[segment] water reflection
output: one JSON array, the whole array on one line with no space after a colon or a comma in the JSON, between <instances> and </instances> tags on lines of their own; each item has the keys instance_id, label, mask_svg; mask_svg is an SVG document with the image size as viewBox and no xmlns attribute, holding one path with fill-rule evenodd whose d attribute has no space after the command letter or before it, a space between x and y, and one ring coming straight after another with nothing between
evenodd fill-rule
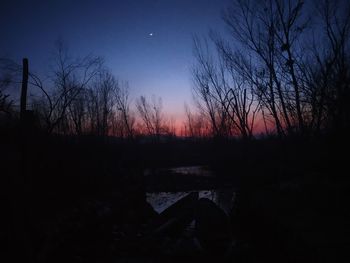
<instances>
[{"instance_id":1,"label":"water reflection","mask_svg":"<svg viewBox=\"0 0 350 263\"><path fill-rule=\"evenodd\" d=\"M207 166L179 166L181 167L163 168L149 169L149 168L144 170L144 176L147 176L161 174L169 174L184 175L199 176L206 177L210 177L214 175L212 170Z\"/></svg>"},{"instance_id":2,"label":"water reflection","mask_svg":"<svg viewBox=\"0 0 350 263\"><path fill-rule=\"evenodd\" d=\"M199 191L199 198L207 198L213 201L227 213L229 213L233 205L235 197L235 191L232 189L214 189L210 190L205 190ZM159 192L157 193L146 193L147 202L151 204L154 209L159 213L160 213L183 197L191 192Z\"/></svg>"},{"instance_id":3,"label":"water reflection","mask_svg":"<svg viewBox=\"0 0 350 263\"><path fill-rule=\"evenodd\" d=\"M203 176L205 177L209 176L213 176L213 172L206 166L186 166L182 167L178 167L167 169L171 172L177 174L188 175Z\"/></svg>"}]
</instances>

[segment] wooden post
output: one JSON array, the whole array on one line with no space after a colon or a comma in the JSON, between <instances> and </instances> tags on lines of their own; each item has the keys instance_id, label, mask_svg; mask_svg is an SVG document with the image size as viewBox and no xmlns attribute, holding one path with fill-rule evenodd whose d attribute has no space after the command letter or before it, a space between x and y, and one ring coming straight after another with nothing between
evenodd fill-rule
<instances>
[{"instance_id":1,"label":"wooden post","mask_svg":"<svg viewBox=\"0 0 350 263\"><path fill-rule=\"evenodd\" d=\"M26 105L27 107L27 93L29 73L28 66L28 59L23 57L22 85L20 102L20 106L21 142L21 161L20 174L18 180L17 190L15 211L16 211L16 223L14 226L17 233L16 242L18 247L22 252L18 259L24 259L30 262L33 260L31 232L32 225L31 206L31 182L30 173L27 166L28 162L28 123Z\"/></svg>"},{"instance_id":2,"label":"wooden post","mask_svg":"<svg viewBox=\"0 0 350 263\"><path fill-rule=\"evenodd\" d=\"M28 60L27 58L23 58L23 69L22 82L22 86L20 104L20 114L21 122L25 121L24 120L26 108L27 98L28 77L29 73L28 68Z\"/></svg>"}]
</instances>

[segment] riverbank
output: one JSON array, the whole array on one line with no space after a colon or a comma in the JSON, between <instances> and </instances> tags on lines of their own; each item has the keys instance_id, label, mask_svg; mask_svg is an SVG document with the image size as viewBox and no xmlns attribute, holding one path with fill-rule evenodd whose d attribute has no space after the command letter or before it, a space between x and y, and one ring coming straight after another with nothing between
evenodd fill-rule
<instances>
[{"instance_id":1,"label":"riverbank","mask_svg":"<svg viewBox=\"0 0 350 263\"><path fill-rule=\"evenodd\" d=\"M28 260L28 254L33 262L108 262L137 257L141 261L157 262L169 259L165 252L161 258L156 252L164 240L160 239L146 249L140 240L149 230L147 226L158 215L147 202L146 192L169 192L234 188L237 194L234 208L230 213L233 236L236 244L226 258L240 262L278 262L292 260L300 262L322 261L340 255L348 249L348 225L349 213L347 204L350 180L345 174L350 157L342 152L348 149L346 142L336 138L317 140L296 139L283 141L270 139L246 142L232 141L171 142L159 144L143 144L103 138L76 138L33 136L26 144L26 159L23 160L23 145L15 133L0 138L2 147L2 195L9 212L1 228L5 241L14 252L29 250L25 253L12 253L21 260ZM215 176L180 175L161 172L145 176L144 171L188 166L203 165L212 169ZM190 252L176 260L181 261L188 259L193 262L192 252L197 254L196 246L190 242ZM178 239L170 239L164 250L175 245Z\"/></svg>"}]
</instances>

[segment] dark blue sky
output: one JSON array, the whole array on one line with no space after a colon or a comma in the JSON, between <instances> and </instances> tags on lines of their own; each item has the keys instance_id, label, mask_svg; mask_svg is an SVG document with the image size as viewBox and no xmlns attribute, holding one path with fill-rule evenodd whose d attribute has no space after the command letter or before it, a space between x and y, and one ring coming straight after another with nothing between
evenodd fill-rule
<instances>
[{"instance_id":1,"label":"dark blue sky","mask_svg":"<svg viewBox=\"0 0 350 263\"><path fill-rule=\"evenodd\" d=\"M191 79L190 68L193 62L192 49L192 38L193 34L204 35L212 28L223 30L224 26L221 20L221 10L229 4L230 0L124 0L106 1L80 0L72 1L34 0L30 1L2 0L0 6L0 56L6 56L20 61L22 57L29 57L31 69L43 74L50 63L50 57L54 48L54 43L59 37L67 43L71 54L82 56L91 53L104 57L107 65L119 79L129 81L132 97L155 94L162 97L165 110L177 115L183 111L183 102L191 102Z\"/></svg>"}]
</instances>

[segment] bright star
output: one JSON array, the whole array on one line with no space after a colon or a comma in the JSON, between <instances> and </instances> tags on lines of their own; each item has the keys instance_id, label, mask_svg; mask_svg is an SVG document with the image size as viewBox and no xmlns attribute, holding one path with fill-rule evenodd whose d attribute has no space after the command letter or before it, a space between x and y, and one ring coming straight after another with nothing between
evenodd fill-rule
<instances>
[{"instance_id":1,"label":"bright star","mask_svg":"<svg viewBox=\"0 0 350 263\"><path fill-rule=\"evenodd\" d=\"M148 35L152 37L153 35L153 33L151 33Z\"/></svg>"}]
</instances>

